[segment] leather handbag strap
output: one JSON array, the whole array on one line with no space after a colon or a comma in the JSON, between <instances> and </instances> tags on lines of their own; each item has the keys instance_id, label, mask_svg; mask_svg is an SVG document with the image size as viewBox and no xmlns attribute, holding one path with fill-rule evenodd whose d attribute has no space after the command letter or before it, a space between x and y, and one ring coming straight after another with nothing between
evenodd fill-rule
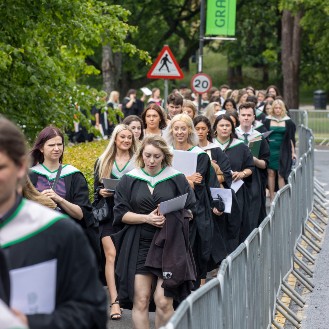
<instances>
[{"instance_id":1,"label":"leather handbag strap","mask_svg":"<svg viewBox=\"0 0 329 329\"><path fill-rule=\"evenodd\" d=\"M56 190L56 186L59 180L62 168L62 164L60 164L60 165L57 172L54 182L52 186L52 190L56 191L54 190Z\"/></svg>"}]
</instances>

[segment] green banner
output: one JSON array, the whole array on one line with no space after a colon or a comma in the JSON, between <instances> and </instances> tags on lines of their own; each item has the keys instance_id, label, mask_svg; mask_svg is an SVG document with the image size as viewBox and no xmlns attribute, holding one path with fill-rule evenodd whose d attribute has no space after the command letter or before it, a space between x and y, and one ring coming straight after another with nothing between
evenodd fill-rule
<instances>
[{"instance_id":1,"label":"green banner","mask_svg":"<svg viewBox=\"0 0 329 329\"><path fill-rule=\"evenodd\" d=\"M236 0L208 0L207 3L206 31L206 35L232 36L236 35L235 34L236 7Z\"/></svg>"}]
</instances>

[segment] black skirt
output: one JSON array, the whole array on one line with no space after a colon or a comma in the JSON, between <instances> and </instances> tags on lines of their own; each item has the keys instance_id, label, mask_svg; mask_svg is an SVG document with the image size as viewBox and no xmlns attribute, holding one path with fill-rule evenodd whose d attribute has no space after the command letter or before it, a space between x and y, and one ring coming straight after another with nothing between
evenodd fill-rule
<instances>
[{"instance_id":1,"label":"black skirt","mask_svg":"<svg viewBox=\"0 0 329 329\"><path fill-rule=\"evenodd\" d=\"M140 234L139 247L137 259L136 270L136 274L149 274L151 273L145 265L145 263L150 246L157 228L148 224L142 224L141 232Z\"/></svg>"}]
</instances>

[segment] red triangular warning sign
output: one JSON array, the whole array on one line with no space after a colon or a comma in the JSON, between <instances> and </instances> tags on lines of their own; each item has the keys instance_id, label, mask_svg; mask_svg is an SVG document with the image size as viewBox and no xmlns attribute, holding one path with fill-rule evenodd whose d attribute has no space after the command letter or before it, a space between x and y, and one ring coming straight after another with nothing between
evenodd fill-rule
<instances>
[{"instance_id":1,"label":"red triangular warning sign","mask_svg":"<svg viewBox=\"0 0 329 329\"><path fill-rule=\"evenodd\" d=\"M152 79L183 79L184 75L177 62L169 47L170 46L165 45L155 61L147 74L147 78Z\"/></svg>"}]
</instances>

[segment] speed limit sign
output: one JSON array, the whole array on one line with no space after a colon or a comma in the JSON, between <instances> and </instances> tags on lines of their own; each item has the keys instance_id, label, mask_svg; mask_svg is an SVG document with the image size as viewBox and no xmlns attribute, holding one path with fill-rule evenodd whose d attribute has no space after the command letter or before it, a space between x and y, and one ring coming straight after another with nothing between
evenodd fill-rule
<instances>
[{"instance_id":1,"label":"speed limit sign","mask_svg":"<svg viewBox=\"0 0 329 329\"><path fill-rule=\"evenodd\" d=\"M198 73L193 76L191 82L191 87L194 92L200 94L207 93L210 89L212 86L212 82L210 76L204 73Z\"/></svg>"}]
</instances>

